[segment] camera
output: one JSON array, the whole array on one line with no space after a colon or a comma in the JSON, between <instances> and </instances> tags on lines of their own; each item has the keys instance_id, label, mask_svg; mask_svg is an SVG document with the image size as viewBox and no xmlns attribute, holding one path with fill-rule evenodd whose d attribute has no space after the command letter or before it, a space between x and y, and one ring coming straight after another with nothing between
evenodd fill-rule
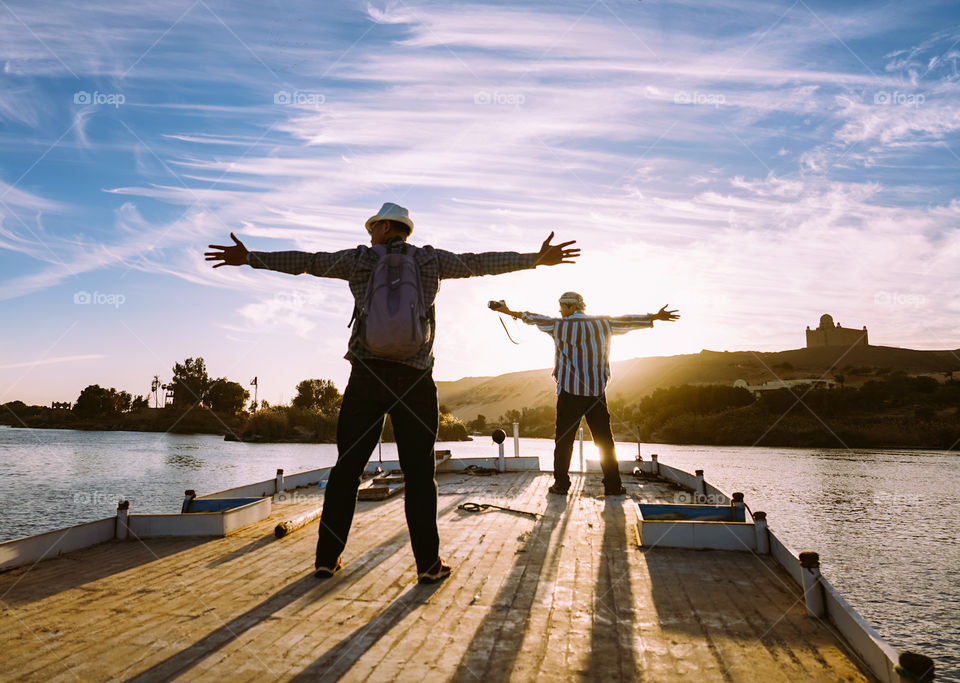
<instances>
[{"instance_id":1,"label":"camera","mask_svg":"<svg viewBox=\"0 0 960 683\"><path fill-rule=\"evenodd\" d=\"M488 307L492 310L497 310L502 307L506 307L505 300L501 300L497 301L492 300L487 302Z\"/></svg>"}]
</instances>

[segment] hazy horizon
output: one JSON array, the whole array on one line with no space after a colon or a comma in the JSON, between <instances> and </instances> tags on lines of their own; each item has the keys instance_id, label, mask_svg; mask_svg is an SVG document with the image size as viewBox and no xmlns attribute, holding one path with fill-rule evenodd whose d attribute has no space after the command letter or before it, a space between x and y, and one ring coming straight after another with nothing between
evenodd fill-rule
<instances>
[{"instance_id":1,"label":"hazy horizon","mask_svg":"<svg viewBox=\"0 0 960 683\"><path fill-rule=\"evenodd\" d=\"M552 229L558 240L576 239L584 254L577 265L443 283L437 302L436 379L448 381L551 366L553 343L535 329L507 323L519 346L511 343L485 301L503 298L513 308L554 315L561 291L582 292L590 313L617 315L678 308L683 318L614 339L612 360L727 350L775 351L803 347L805 330L826 313L846 327L869 327L871 345L940 350L960 348L960 274L955 267L960 253L960 7L948 2L901 5L815 2L533 3L343 2L284 6L174 0L127 8L101 2L56 8L15 0L0 15L0 136L4 149L0 172L0 401L71 401L90 383L147 395L153 375L168 381L173 363L201 355L211 376L259 384L260 399L288 402L301 378L331 378L342 390L350 367L344 359L352 303L345 282L230 268L211 269L202 256L208 243L227 243L232 230L253 250L334 251L368 241L362 222L388 200L408 207L417 226L411 241L456 251L535 250Z\"/></svg>"}]
</instances>

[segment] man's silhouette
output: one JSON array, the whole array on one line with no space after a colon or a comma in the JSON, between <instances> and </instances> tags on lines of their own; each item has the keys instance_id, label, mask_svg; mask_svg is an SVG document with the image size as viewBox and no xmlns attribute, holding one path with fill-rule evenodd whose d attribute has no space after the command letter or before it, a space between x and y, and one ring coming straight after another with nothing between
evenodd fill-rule
<instances>
[{"instance_id":1,"label":"man's silhouette","mask_svg":"<svg viewBox=\"0 0 960 683\"><path fill-rule=\"evenodd\" d=\"M337 429L338 460L328 479L320 525L315 566L318 578L333 576L341 567L340 558L352 523L361 475L379 439L386 414L391 414L400 463L405 479L405 511L420 583L433 583L448 577L451 568L439 557L434 448L438 424L437 390L433 378L433 333L411 357L402 359L379 357L363 345L362 323L353 327L346 357L353 365L340 410ZM255 268L347 280L358 311L362 311L373 267L386 251L402 250L415 227L406 208L386 202L378 213L365 221L371 246L362 245L341 251L310 253L294 251L272 252L249 251L231 232L234 246L211 245L206 260L216 262L213 267L250 265ZM431 328L434 302L442 279L500 274L543 265L570 263L579 255L579 248L568 248L574 241L551 245L552 232L537 253L496 252L476 253L456 253L424 245L413 252L424 304L430 312Z\"/></svg>"}]
</instances>

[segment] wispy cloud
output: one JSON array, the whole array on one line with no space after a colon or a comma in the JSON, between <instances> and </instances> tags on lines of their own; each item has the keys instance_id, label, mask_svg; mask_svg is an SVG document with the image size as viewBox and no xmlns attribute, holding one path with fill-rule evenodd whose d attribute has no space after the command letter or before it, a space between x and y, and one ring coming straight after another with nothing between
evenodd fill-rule
<instances>
[{"instance_id":1,"label":"wispy cloud","mask_svg":"<svg viewBox=\"0 0 960 683\"><path fill-rule=\"evenodd\" d=\"M5 369L24 368L49 365L96 359L105 358L104 354L84 354L80 355L73 355L48 358L11 363L0 364L0 369Z\"/></svg>"}]
</instances>

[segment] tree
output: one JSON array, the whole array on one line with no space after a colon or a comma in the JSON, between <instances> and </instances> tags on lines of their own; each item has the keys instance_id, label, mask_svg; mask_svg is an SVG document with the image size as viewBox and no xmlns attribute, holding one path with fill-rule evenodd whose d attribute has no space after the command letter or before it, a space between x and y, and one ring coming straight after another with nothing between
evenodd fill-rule
<instances>
[{"instance_id":1,"label":"tree","mask_svg":"<svg viewBox=\"0 0 960 683\"><path fill-rule=\"evenodd\" d=\"M331 414L338 411L342 400L342 396L335 386L332 381L324 379L308 379L300 382L297 386L297 396L291 401L294 407L318 410L325 414Z\"/></svg>"},{"instance_id":2,"label":"tree","mask_svg":"<svg viewBox=\"0 0 960 683\"><path fill-rule=\"evenodd\" d=\"M139 395L133 399L130 409L132 413L149 407L149 401L145 396Z\"/></svg>"},{"instance_id":3,"label":"tree","mask_svg":"<svg viewBox=\"0 0 960 683\"><path fill-rule=\"evenodd\" d=\"M476 418L468 423L467 427L469 431L478 433L482 433L487 427L486 418L484 414L478 414Z\"/></svg>"},{"instance_id":4,"label":"tree","mask_svg":"<svg viewBox=\"0 0 960 683\"><path fill-rule=\"evenodd\" d=\"M82 390L75 403L73 409L76 414L82 417L110 416L117 415L130 409L131 403L131 395L125 391L118 391L114 388L106 389L96 385L90 385Z\"/></svg>"},{"instance_id":5,"label":"tree","mask_svg":"<svg viewBox=\"0 0 960 683\"><path fill-rule=\"evenodd\" d=\"M204 401L212 410L233 415L241 411L250 394L241 384L230 381L225 378L220 378L211 383L206 393Z\"/></svg>"},{"instance_id":6,"label":"tree","mask_svg":"<svg viewBox=\"0 0 960 683\"><path fill-rule=\"evenodd\" d=\"M174 405L180 407L199 404L202 400L211 383L205 367L204 358L195 358L188 358L182 363L176 363L173 367L173 378L168 386L174 392Z\"/></svg>"}]
</instances>

